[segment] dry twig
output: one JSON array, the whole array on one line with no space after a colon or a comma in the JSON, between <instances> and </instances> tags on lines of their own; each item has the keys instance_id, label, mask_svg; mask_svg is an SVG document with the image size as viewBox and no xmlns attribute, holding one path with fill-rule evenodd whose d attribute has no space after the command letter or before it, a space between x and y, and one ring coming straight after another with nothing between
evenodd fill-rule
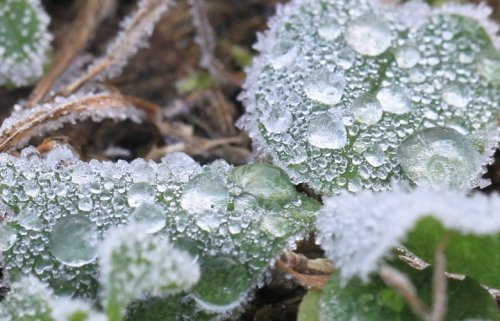
<instances>
[{"instance_id":1,"label":"dry twig","mask_svg":"<svg viewBox=\"0 0 500 321\"><path fill-rule=\"evenodd\" d=\"M113 11L116 4L116 0L87 0L79 12L74 24L69 31L63 36L64 40L62 45L55 56L54 61L50 68L39 81L33 90L27 103L30 108L42 101L61 75L63 74L74 59L85 47L89 40L91 39L100 23Z\"/></svg>"},{"instance_id":2,"label":"dry twig","mask_svg":"<svg viewBox=\"0 0 500 321\"><path fill-rule=\"evenodd\" d=\"M327 282L331 275L327 274L319 275L312 275L304 274L300 273L289 267L281 260L277 260L275 266L280 270L292 276L298 283L307 288L311 288L322 289Z\"/></svg>"}]
</instances>

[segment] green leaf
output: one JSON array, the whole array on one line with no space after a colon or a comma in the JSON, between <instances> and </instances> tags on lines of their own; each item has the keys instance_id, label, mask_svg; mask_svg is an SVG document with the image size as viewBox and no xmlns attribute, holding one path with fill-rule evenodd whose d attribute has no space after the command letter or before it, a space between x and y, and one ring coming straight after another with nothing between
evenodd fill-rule
<instances>
[{"instance_id":1,"label":"green leaf","mask_svg":"<svg viewBox=\"0 0 500 321\"><path fill-rule=\"evenodd\" d=\"M146 293L156 296L163 296L177 293L188 289L198 281L200 273L199 267L195 262L186 252L175 249L169 243L158 236L153 236L144 232L146 228L140 224L131 224L126 227L116 228L110 231L102 245L99 253L100 273L100 280L109 321L120 321L124 317L127 306L133 301L144 297Z\"/></svg>"},{"instance_id":2,"label":"green leaf","mask_svg":"<svg viewBox=\"0 0 500 321\"><path fill-rule=\"evenodd\" d=\"M286 4L269 23L270 29L261 36L255 47L261 52L249 69L242 97L247 112L239 122L239 126L248 131L254 142L254 157L269 159L288 173L294 183L305 183L321 194L331 195L345 189L355 192L361 189L388 190L392 181L404 180L423 185L465 188L476 184L486 160L491 158L494 148L489 142L489 135L496 142L496 120L499 110L500 91L497 71L500 67L499 53L493 46L500 47L497 24L487 18L491 11L486 6L454 5L433 8L422 2L413 1L386 7L382 1L355 0L351 1L312 0L307 2L296 0Z\"/></svg>"},{"instance_id":3,"label":"green leaf","mask_svg":"<svg viewBox=\"0 0 500 321\"><path fill-rule=\"evenodd\" d=\"M372 277L367 284L355 278L343 286L340 285L340 278L334 274L323 290L320 306L320 321L346 320L373 321L377 320L406 321L420 321L403 299L394 289L388 288L378 276ZM500 320L500 315L495 301L487 291L476 281L468 277L461 281L449 278L447 291L448 307L445 321L486 320L495 321ZM404 273L410 279L417 290L418 295L429 307L432 302L432 282L433 272L431 267L419 271L397 263L398 270Z\"/></svg>"},{"instance_id":4,"label":"green leaf","mask_svg":"<svg viewBox=\"0 0 500 321\"><path fill-rule=\"evenodd\" d=\"M17 86L26 85L30 83L42 75L44 66L47 62L52 36L48 30L49 18L43 9L40 0L0 0L0 85L9 84L13 84Z\"/></svg>"},{"instance_id":5,"label":"green leaf","mask_svg":"<svg viewBox=\"0 0 500 321\"><path fill-rule=\"evenodd\" d=\"M404 244L414 253L431 264L434 260L434 254L437 247L441 242L445 241L445 253L447 260L447 270L452 273L463 274L474 278L481 283L497 288L500 288L500 276L496 267L500 267L500 231L487 235L476 235L451 228L446 228L436 217L424 217L418 221L414 228L410 231Z\"/></svg>"},{"instance_id":6,"label":"green leaf","mask_svg":"<svg viewBox=\"0 0 500 321\"><path fill-rule=\"evenodd\" d=\"M95 298L98 289L96 258L100 243L110 228L132 221L142 224L143 232L158 234L180 249L185 249L202 263L220 258L227 258L235 262L227 273L233 275L232 269L244 272L245 282L221 283L210 285L223 287L213 289L214 295L227 290L235 301L228 303L226 298L218 304L206 295L186 294L186 301L196 299L199 308L226 313L248 300L254 288L262 279L272 260L293 242L312 232L319 203L296 191L282 170L266 165L249 165L240 170L220 160L203 167L186 155L178 153L167 156L159 163L137 160L129 164L121 161L114 163L93 161L86 163L75 158L67 148L57 148L42 159L33 148L25 150L21 158L0 154L0 193L2 201L9 213L4 224L12 237L3 250L8 273L14 277L30 272L45 280L59 294Z\"/></svg>"},{"instance_id":7,"label":"green leaf","mask_svg":"<svg viewBox=\"0 0 500 321\"><path fill-rule=\"evenodd\" d=\"M313 289L310 289L304 297L299 307L298 315L297 320L300 321L319 321L320 300L322 296L322 291Z\"/></svg>"},{"instance_id":8,"label":"green leaf","mask_svg":"<svg viewBox=\"0 0 500 321\"><path fill-rule=\"evenodd\" d=\"M328 198L318 218L317 226L319 231L318 239L330 259L339 267L341 276L346 280L356 276L366 279L370 273L377 271L378 267L390 253L402 243L408 247L410 251L427 261L432 262L438 245L446 241L445 253L448 261L447 271L467 275L490 287L500 287L500 277L497 272L500 268L500 255L498 250L500 246L500 197L496 195L474 194L468 197L464 192L433 190L420 187L409 191L395 185L393 191L381 193L363 191L355 195L345 193L341 196Z\"/></svg>"}]
</instances>

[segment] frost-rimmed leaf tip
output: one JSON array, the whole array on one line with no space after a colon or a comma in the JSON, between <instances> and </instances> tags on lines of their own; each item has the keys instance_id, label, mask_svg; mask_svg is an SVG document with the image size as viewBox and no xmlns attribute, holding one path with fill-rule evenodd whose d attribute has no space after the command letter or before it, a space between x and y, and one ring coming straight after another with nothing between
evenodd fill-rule
<instances>
[{"instance_id":1,"label":"frost-rimmed leaf tip","mask_svg":"<svg viewBox=\"0 0 500 321\"><path fill-rule=\"evenodd\" d=\"M334 194L345 188L354 192L360 189L386 190L392 181L413 179L400 164L396 150L409 135L431 128L443 128L457 131L461 138L470 141L479 154L470 159L471 171L464 175L456 187L467 188L470 180L484 170L485 159L491 159L493 146L486 146L490 136L496 144L499 138L496 123L499 111L500 83L494 71L500 69L499 37L495 34L499 27L487 18L491 10L483 5L448 5L435 9L420 1L413 1L391 6L383 5L377 1L294 0L283 6L278 6L276 16L269 21L269 30L259 36L255 48L261 52L247 71L248 75L241 98L248 112L239 120L239 126L249 132L254 142L255 157L270 157L273 163L283 168L295 183L305 183L322 194ZM461 161L450 159L428 165L427 172L435 171L435 166L444 166L452 172ZM444 137L437 143L451 144Z\"/></svg>"},{"instance_id":2,"label":"frost-rimmed leaf tip","mask_svg":"<svg viewBox=\"0 0 500 321\"><path fill-rule=\"evenodd\" d=\"M42 7L40 0L1 0L0 6L0 85L12 85L20 86L29 84L42 75L44 66L48 61L52 36L48 29L50 19Z\"/></svg>"},{"instance_id":3,"label":"frost-rimmed leaf tip","mask_svg":"<svg viewBox=\"0 0 500 321\"><path fill-rule=\"evenodd\" d=\"M500 198L497 194L489 196L477 193L469 197L458 191L434 190L420 187L410 191L396 186L393 191L383 192L362 191L355 195L346 192L336 197L327 198L318 218L317 225L319 232L318 241L324 249L328 258L332 259L339 268L341 277L345 280L358 276L366 280L371 272L375 272L385 257L389 255L391 250L403 244L411 251L425 260L432 262L436 248L448 235L445 251L449 272L465 274L473 277L480 282L495 287L500 286L500 280L496 272L500 266L500 258L497 253L500 242Z\"/></svg>"}]
</instances>

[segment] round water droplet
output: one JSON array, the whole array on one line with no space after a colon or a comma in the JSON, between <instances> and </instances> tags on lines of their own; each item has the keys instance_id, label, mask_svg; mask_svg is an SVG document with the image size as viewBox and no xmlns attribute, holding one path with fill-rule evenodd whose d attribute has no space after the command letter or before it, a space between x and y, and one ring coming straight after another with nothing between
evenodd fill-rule
<instances>
[{"instance_id":1,"label":"round water droplet","mask_svg":"<svg viewBox=\"0 0 500 321\"><path fill-rule=\"evenodd\" d=\"M310 144L319 148L334 149L339 149L345 146L347 142L347 133L341 117L337 114L335 114L328 112L318 114L311 119L308 126L308 140Z\"/></svg>"},{"instance_id":2,"label":"round water droplet","mask_svg":"<svg viewBox=\"0 0 500 321\"><path fill-rule=\"evenodd\" d=\"M283 237L287 235L290 231L290 226L287 219L283 217L277 216L267 215L262 218L261 225L261 229L270 235L276 238Z\"/></svg>"},{"instance_id":3,"label":"round water droplet","mask_svg":"<svg viewBox=\"0 0 500 321\"><path fill-rule=\"evenodd\" d=\"M388 25L380 18L370 13L366 13L352 21L348 24L345 36L346 41L354 50L363 55L372 56L378 56L387 50L391 45L394 35Z\"/></svg>"},{"instance_id":4,"label":"round water droplet","mask_svg":"<svg viewBox=\"0 0 500 321\"><path fill-rule=\"evenodd\" d=\"M384 111L396 114L404 114L410 111L413 107L411 102L405 89L399 86L393 85L387 87L381 88L376 97L380 103Z\"/></svg>"},{"instance_id":5,"label":"round water droplet","mask_svg":"<svg viewBox=\"0 0 500 321\"><path fill-rule=\"evenodd\" d=\"M322 38L328 41L332 41L338 38L342 32L341 26L340 25L337 21L337 20L331 17L326 18L322 20L322 21L317 30L318 35Z\"/></svg>"},{"instance_id":6,"label":"round water droplet","mask_svg":"<svg viewBox=\"0 0 500 321\"><path fill-rule=\"evenodd\" d=\"M454 187L463 187L477 174L480 169L480 155L477 150L467 138L454 129L442 127L435 127L421 130L411 135L403 141L397 150L397 155L405 175L414 182L420 185Z\"/></svg>"},{"instance_id":7,"label":"round water droplet","mask_svg":"<svg viewBox=\"0 0 500 321\"><path fill-rule=\"evenodd\" d=\"M363 95L355 100L351 105L350 110L354 113L356 120L362 123L370 125L378 122L382 118L383 110L381 105L375 97L371 95Z\"/></svg>"},{"instance_id":8,"label":"round water droplet","mask_svg":"<svg viewBox=\"0 0 500 321\"><path fill-rule=\"evenodd\" d=\"M355 193L361 190L362 186L362 180L357 177L350 179L347 185L348 191Z\"/></svg>"},{"instance_id":9,"label":"round water droplet","mask_svg":"<svg viewBox=\"0 0 500 321\"><path fill-rule=\"evenodd\" d=\"M49 249L53 256L61 263L73 267L79 267L90 263L94 261L97 255L97 249L99 234L96 225L86 217L81 215L71 215L59 219L53 227L49 237Z\"/></svg>"},{"instance_id":10,"label":"round water droplet","mask_svg":"<svg viewBox=\"0 0 500 321\"><path fill-rule=\"evenodd\" d=\"M131 215L131 219L142 224L146 229L146 233L155 233L161 230L166 224L166 215L165 211L162 206L154 203L149 203L145 202L140 205L133 211Z\"/></svg>"},{"instance_id":11,"label":"round water droplet","mask_svg":"<svg viewBox=\"0 0 500 321\"><path fill-rule=\"evenodd\" d=\"M368 163L374 167L379 167L385 163L386 161L386 157L383 151L378 147L372 147L365 151L364 156Z\"/></svg>"},{"instance_id":12,"label":"round water droplet","mask_svg":"<svg viewBox=\"0 0 500 321\"><path fill-rule=\"evenodd\" d=\"M278 205L279 208L284 205L290 202L296 198L297 192L295 188L284 171L274 166L265 164L251 164L247 165L239 166L233 169L229 177L230 180L243 189L243 191L254 196L262 204L268 206L273 206Z\"/></svg>"},{"instance_id":13,"label":"round water droplet","mask_svg":"<svg viewBox=\"0 0 500 321\"><path fill-rule=\"evenodd\" d=\"M239 305L250 289L251 279L245 266L230 258L224 257L215 257L206 259L201 265L201 278L198 284L194 287L193 292L196 302L204 309L208 311L217 312L229 310L232 307Z\"/></svg>"},{"instance_id":14,"label":"round water droplet","mask_svg":"<svg viewBox=\"0 0 500 321\"><path fill-rule=\"evenodd\" d=\"M297 56L299 52L299 48L297 47L295 42L287 40L282 40L276 44L271 48L269 61L273 68L278 70L283 68L293 63Z\"/></svg>"},{"instance_id":15,"label":"round water droplet","mask_svg":"<svg viewBox=\"0 0 500 321\"><path fill-rule=\"evenodd\" d=\"M268 132L272 133L282 133L288 130L293 119L291 114L289 110L287 110L285 106L278 103L273 105L268 109L264 111L262 116L261 121Z\"/></svg>"},{"instance_id":16,"label":"round water droplet","mask_svg":"<svg viewBox=\"0 0 500 321\"><path fill-rule=\"evenodd\" d=\"M145 202L154 203L155 193L154 188L150 184L146 183L135 183L131 185L127 194L127 198L129 206L136 207Z\"/></svg>"},{"instance_id":17,"label":"round water droplet","mask_svg":"<svg viewBox=\"0 0 500 321\"><path fill-rule=\"evenodd\" d=\"M304 81L304 91L307 97L318 102L329 105L335 105L340 102L344 93L346 82L343 72L339 70L337 71L329 71L325 69L317 70L317 71Z\"/></svg>"},{"instance_id":18,"label":"round water droplet","mask_svg":"<svg viewBox=\"0 0 500 321\"><path fill-rule=\"evenodd\" d=\"M421 57L420 53L416 47L412 45L403 45L405 46L398 47L395 51L395 55L396 61L399 67L405 69L411 68L413 67L420 61Z\"/></svg>"},{"instance_id":19,"label":"round water droplet","mask_svg":"<svg viewBox=\"0 0 500 321\"><path fill-rule=\"evenodd\" d=\"M8 250L16 243L17 239L17 234L15 230L6 224L4 223L0 225L0 252L6 251Z\"/></svg>"},{"instance_id":20,"label":"round water droplet","mask_svg":"<svg viewBox=\"0 0 500 321\"><path fill-rule=\"evenodd\" d=\"M181 207L189 213L194 214L204 213L210 211L225 210L229 201L229 192L226 186L220 177L216 176L210 172L205 172L195 177L188 182L185 187L180 201Z\"/></svg>"},{"instance_id":21,"label":"round water droplet","mask_svg":"<svg viewBox=\"0 0 500 321\"><path fill-rule=\"evenodd\" d=\"M16 218L19 224L23 227L28 230L40 231L43 227L43 223L35 211L26 210L21 212L16 216Z\"/></svg>"},{"instance_id":22,"label":"round water droplet","mask_svg":"<svg viewBox=\"0 0 500 321\"><path fill-rule=\"evenodd\" d=\"M442 91L442 97L445 102L450 105L459 108L463 108L467 106L471 100L471 96L469 91L467 87L462 84L458 83L453 83L445 86Z\"/></svg>"}]
</instances>

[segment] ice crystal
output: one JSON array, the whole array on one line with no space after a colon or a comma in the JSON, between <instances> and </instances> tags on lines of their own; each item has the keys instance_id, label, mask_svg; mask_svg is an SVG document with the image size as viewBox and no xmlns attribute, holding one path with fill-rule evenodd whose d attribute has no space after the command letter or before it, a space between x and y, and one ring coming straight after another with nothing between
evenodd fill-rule
<instances>
[{"instance_id":1,"label":"ice crystal","mask_svg":"<svg viewBox=\"0 0 500 321\"><path fill-rule=\"evenodd\" d=\"M42 75L44 66L48 61L48 54L50 50L50 43L53 37L48 30L50 19L42 7L40 0L2 0L0 6L0 85L9 84L13 84L17 86L26 85Z\"/></svg>"},{"instance_id":2,"label":"ice crystal","mask_svg":"<svg viewBox=\"0 0 500 321\"><path fill-rule=\"evenodd\" d=\"M498 212L500 205L500 198L496 195L475 194L468 198L459 191L438 191L420 187L409 192L401 188L396 188L391 192L378 193L370 191L362 191L355 195L344 192L342 195L326 199L325 204L319 215L317 225L319 232L318 239L328 256L340 269L341 276L346 279L356 276L366 279L370 273L376 270L381 259L408 237L408 233L414 228L418 221L426 217L432 217L439 221L446 229L453 230L466 235L500 235L500 216ZM472 270L473 264L453 256L449 256L449 268L457 268L452 265L458 261L463 268ZM496 245L491 248L484 247L478 251L484 251L485 259L477 261L480 265L489 260L489 250L496 251ZM437 229L433 227L429 235L423 236L422 243L433 244L435 240L428 238L431 234L438 235ZM458 243L457 253L467 255L466 245ZM457 241L457 235L450 239L450 245ZM411 248L412 251L424 251L418 248ZM492 265L487 265L486 269L492 269ZM484 275L476 277L479 281ZM429 257L433 256L432 248Z\"/></svg>"},{"instance_id":3,"label":"ice crystal","mask_svg":"<svg viewBox=\"0 0 500 321\"><path fill-rule=\"evenodd\" d=\"M137 223L133 223L124 228L115 228L110 231L99 250L100 280L103 291L104 301L110 320L119 320L124 316L126 307L135 299L143 297L147 293L154 296L163 296L189 289L198 281L200 274L199 266L194 261L187 252L175 249L165 240L160 239L147 233L148 227Z\"/></svg>"},{"instance_id":4,"label":"ice crystal","mask_svg":"<svg viewBox=\"0 0 500 321\"><path fill-rule=\"evenodd\" d=\"M249 165L233 168L222 160L203 167L183 153L169 154L159 163L139 159L129 163L120 160L116 163L92 161L86 163L75 158L67 148L58 147L43 158L33 149L24 150L19 158L0 153L0 200L10 211L0 229L11 232L0 234L7 271L14 277L31 273L50 285L59 294L95 297L97 285L96 252L109 229L132 222L141 226L137 236L129 235L131 240L143 234L155 233L168 240L176 247L187 250L197 257L202 267L201 282L195 294L190 295L202 309L221 312L235 308L247 299L252 287L262 281L262 274L281 251L300 237L311 231L318 203L296 191L284 171L269 165ZM209 285L217 280L212 277L204 277L203 273L226 276L225 269L209 263L214 260L230 260L236 270L246 272L233 274L234 282ZM202 288L212 286L219 289L207 296ZM217 286L230 287L225 290Z\"/></svg>"},{"instance_id":5,"label":"ice crystal","mask_svg":"<svg viewBox=\"0 0 500 321\"><path fill-rule=\"evenodd\" d=\"M482 161L491 156L491 149L484 147L491 134L497 141L496 121L499 111L500 92L498 74L500 67L500 55L493 46L500 47L496 24L487 18L491 11L484 5L446 5L436 10L417 0L389 6L381 1L294 0L278 8L277 15L269 23L269 30L259 36L255 48L261 52L249 70L244 92L241 96L248 112L239 122L239 126L249 131L255 145L254 152L257 157L271 156L273 162L287 171L295 183L305 183L323 194L334 194L343 189L356 190L363 189L386 190L392 180L415 179L414 172L420 169L401 166L397 151L404 140L414 133L430 128L454 129L474 144L474 149L484 154ZM471 179L481 173L485 164L467 156L472 170L458 170L460 183L457 187L464 188ZM435 157L428 147L416 158ZM443 136L439 144L454 144ZM432 173L422 173L415 182L420 183L420 176L432 176ZM454 168L452 162L446 161L450 168ZM438 179L433 176L431 184Z\"/></svg>"}]
</instances>

